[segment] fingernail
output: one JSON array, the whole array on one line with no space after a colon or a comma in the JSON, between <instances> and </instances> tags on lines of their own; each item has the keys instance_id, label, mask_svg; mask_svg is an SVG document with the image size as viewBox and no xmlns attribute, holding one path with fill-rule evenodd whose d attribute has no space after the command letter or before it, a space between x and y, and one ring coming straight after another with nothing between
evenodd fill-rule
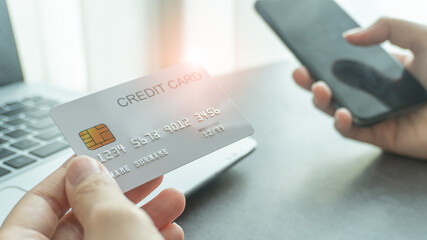
<instances>
[{"instance_id":1,"label":"fingernail","mask_svg":"<svg viewBox=\"0 0 427 240\"><path fill-rule=\"evenodd\" d=\"M85 156L75 157L67 166L66 174L68 182L72 185L76 185L77 184L83 179L89 176L100 172L101 171L97 162L97 161L89 157Z\"/></svg>"},{"instance_id":2,"label":"fingernail","mask_svg":"<svg viewBox=\"0 0 427 240\"><path fill-rule=\"evenodd\" d=\"M343 33L342 34L342 35L345 39L347 36L361 32L363 29L359 27L355 27L357 28L350 29L346 31Z\"/></svg>"},{"instance_id":3,"label":"fingernail","mask_svg":"<svg viewBox=\"0 0 427 240\"><path fill-rule=\"evenodd\" d=\"M336 112L334 116L335 121L335 125L337 129L341 129L341 124L339 120L338 119L338 113Z\"/></svg>"},{"instance_id":4,"label":"fingernail","mask_svg":"<svg viewBox=\"0 0 427 240\"><path fill-rule=\"evenodd\" d=\"M321 107L319 102L317 98L315 97L314 96L313 100L316 107Z\"/></svg>"},{"instance_id":5,"label":"fingernail","mask_svg":"<svg viewBox=\"0 0 427 240\"><path fill-rule=\"evenodd\" d=\"M321 107L319 100L316 98L314 92L315 92L315 88L317 88L317 87L322 85L322 82L317 82L313 83L311 87L311 91L312 91L314 95L314 99L313 99L315 106L320 107Z\"/></svg>"}]
</instances>

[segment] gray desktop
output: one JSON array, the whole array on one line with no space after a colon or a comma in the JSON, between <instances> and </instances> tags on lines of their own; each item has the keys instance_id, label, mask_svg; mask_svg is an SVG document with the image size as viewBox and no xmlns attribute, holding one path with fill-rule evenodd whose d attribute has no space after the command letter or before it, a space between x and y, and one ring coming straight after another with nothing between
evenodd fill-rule
<instances>
[{"instance_id":1,"label":"gray desktop","mask_svg":"<svg viewBox=\"0 0 427 240\"><path fill-rule=\"evenodd\" d=\"M425 186L427 179L427 162L407 158L383 152L379 149L372 146L343 138L334 130L332 118L317 110L312 105L312 95L296 86L291 77L292 70L299 65L294 62L282 62L217 78L227 91L239 85L242 90L231 95L257 131L254 136L258 141L257 150L215 182L188 198L186 210L176 222L185 229L186 239L289 239L297 240L320 239L330 240L355 239L425 239L427 235L427 190Z\"/></svg>"}]
</instances>

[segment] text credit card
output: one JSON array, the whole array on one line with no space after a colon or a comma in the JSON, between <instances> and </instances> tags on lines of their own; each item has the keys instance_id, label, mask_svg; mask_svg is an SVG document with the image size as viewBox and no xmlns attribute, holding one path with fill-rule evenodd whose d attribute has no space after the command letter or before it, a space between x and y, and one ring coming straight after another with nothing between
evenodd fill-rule
<instances>
[{"instance_id":1,"label":"text credit card","mask_svg":"<svg viewBox=\"0 0 427 240\"><path fill-rule=\"evenodd\" d=\"M163 70L154 74L124 83L78 99L58 106L52 109L50 115L77 155L89 155L104 164L124 192L128 191L144 183L192 161L241 139L253 134L253 128L242 115L231 99L227 96L210 75L198 64L186 63Z\"/></svg>"}]
</instances>

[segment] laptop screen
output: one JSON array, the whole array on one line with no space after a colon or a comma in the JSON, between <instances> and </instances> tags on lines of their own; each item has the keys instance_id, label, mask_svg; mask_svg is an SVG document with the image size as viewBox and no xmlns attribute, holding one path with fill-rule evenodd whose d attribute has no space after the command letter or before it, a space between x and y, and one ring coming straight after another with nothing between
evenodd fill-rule
<instances>
[{"instance_id":1,"label":"laptop screen","mask_svg":"<svg viewBox=\"0 0 427 240\"><path fill-rule=\"evenodd\" d=\"M0 0L0 86L5 85L11 83L22 81L23 77L19 60L12 28L7 7L6 0Z\"/></svg>"}]
</instances>

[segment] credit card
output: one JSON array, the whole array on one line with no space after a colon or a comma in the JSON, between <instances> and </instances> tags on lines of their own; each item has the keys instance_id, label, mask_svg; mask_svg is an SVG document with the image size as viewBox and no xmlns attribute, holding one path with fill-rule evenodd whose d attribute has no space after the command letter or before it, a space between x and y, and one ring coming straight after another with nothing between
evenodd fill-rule
<instances>
[{"instance_id":1,"label":"credit card","mask_svg":"<svg viewBox=\"0 0 427 240\"><path fill-rule=\"evenodd\" d=\"M76 154L90 156L103 163L124 193L170 171L239 140L253 134L253 128L243 116L236 106L217 83L202 66L192 63L186 63L165 69L154 74L136 79L86 96L53 108L50 113L54 121Z\"/></svg>"}]
</instances>

